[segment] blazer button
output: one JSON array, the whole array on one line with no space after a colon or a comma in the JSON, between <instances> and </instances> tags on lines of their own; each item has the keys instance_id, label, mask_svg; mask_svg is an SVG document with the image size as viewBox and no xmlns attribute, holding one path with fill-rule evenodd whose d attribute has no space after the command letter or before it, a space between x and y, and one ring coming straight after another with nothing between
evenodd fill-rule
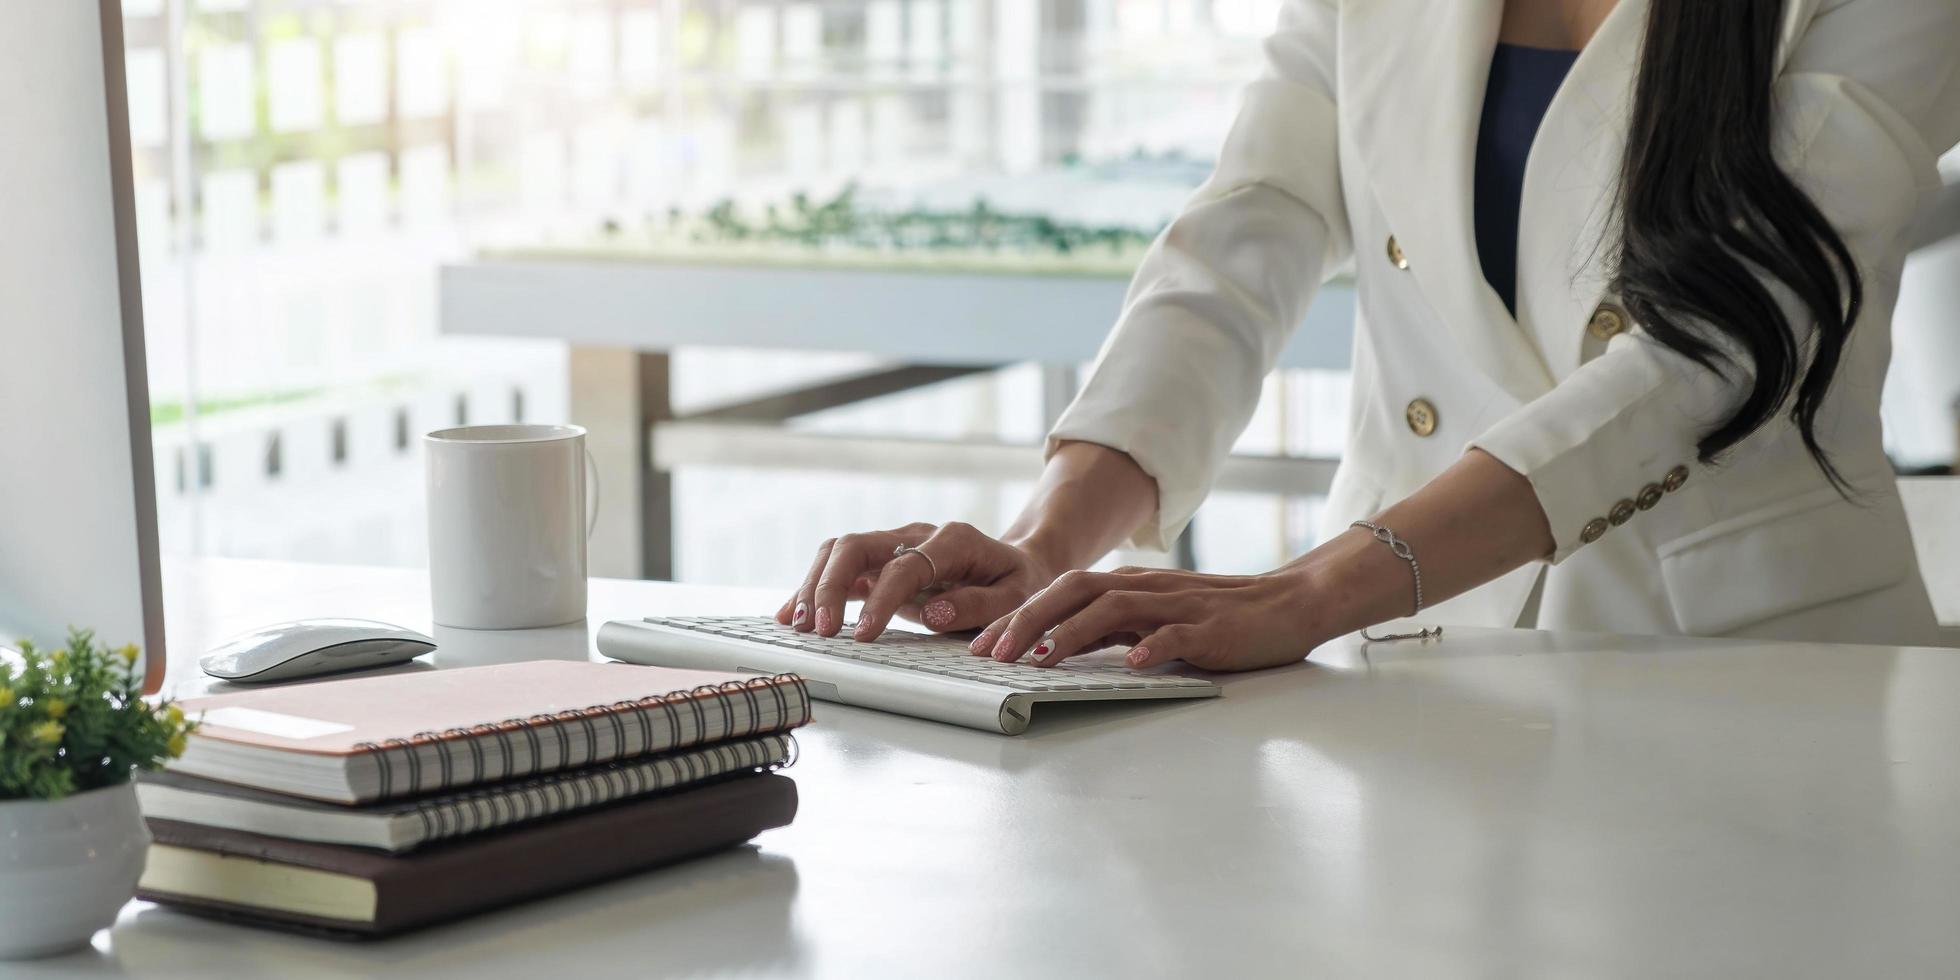
<instances>
[{"instance_id":1,"label":"blazer button","mask_svg":"<svg viewBox=\"0 0 1960 980\"><path fill-rule=\"evenodd\" d=\"M1594 518L1585 525L1580 535L1581 544L1590 544L1596 542L1605 534L1609 527L1608 521L1603 518Z\"/></svg>"},{"instance_id":2,"label":"blazer button","mask_svg":"<svg viewBox=\"0 0 1960 980\"><path fill-rule=\"evenodd\" d=\"M1603 341L1618 335L1626 330L1626 316L1623 310L1611 304L1601 304L1593 313L1587 326L1588 332L1594 337Z\"/></svg>"},{"instance_id":3,"label":"blazer button","mask_svg":"<svg viewBox=\"0 0 1960 980\"><path fill-rule=\"evenodd\" d=\"M1629 499L1622 499L1611 508L1608 515L1608 521L1614 527L1625 525L1634 515L1636 511L1636 502Z\"/></svg>"},{"instance_id":4,"label":"blazer button","mask_svg":"<svg viewBox=\"0 0 1960 980\"><path fill-rule=\"evenodd\" d=\"M1419 437L1429 437L1435 430L1438 423L1438 415L1434 405L1425 399L1417 398L1409 403L1405 412L1405 419L1410 430Z\"/></svg>"},{"instance_id":5,"label":"blazer button","mask_svg":"<svg viewBox=\"0 0 1960 980\"><path fill-rule=\"evenodd\" d=\"M1644 486L1635 499L1635 505L1641 511L1650 510L1657 505L1662 498L1664 491L1660 484L1651 483Z\"/></svg>"},{"instance_id":6,"label":"blazer button","mask_svg":"<svg viewBox=\"0 0 1960 980\"><path fill-rule=\"evenodd\" d=\"M1688 481L1689 471L1686 466L1677 466L1666 474L1661 484L1664 491L1670 493L1677 491Z\"/></svg>"},{"instance_id":7,"label":"blazer button","mask_svg":"<svg viewBox=\"0 0 1960 980\"><path fill-rule=\"evenodd\" d=\"M1409 267L1409 262L1398 241L1392 234L1387 241L1386 249L1388 258L1392 265L1398 269L1406 271Z\"/></svg>"}]
</instances>

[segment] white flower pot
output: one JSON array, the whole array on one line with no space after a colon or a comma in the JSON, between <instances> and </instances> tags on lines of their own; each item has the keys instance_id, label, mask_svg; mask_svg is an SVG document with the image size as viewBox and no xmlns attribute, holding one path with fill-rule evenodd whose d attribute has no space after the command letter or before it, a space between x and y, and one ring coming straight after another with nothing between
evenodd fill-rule
<instances>
[{"instance_id":1,"label":"white flower pot","mask_svg":"<svg viewBox=\"0 0 1960 980\"><path fill-rule=\"evenodd\" d=\"M60 801L0 800L0 959L19 959L49 955L87 945L95 931L113 924L121 907L131 898L145 863L150 837L140 815L132 783L76 794Z\"/></svg>"}]
</instances>

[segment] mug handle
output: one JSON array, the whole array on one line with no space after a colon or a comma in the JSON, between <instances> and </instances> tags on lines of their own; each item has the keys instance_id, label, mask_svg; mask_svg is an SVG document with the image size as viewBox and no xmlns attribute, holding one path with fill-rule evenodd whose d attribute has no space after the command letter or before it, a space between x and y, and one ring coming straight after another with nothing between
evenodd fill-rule
<instances>
[{"instance_id":1,"label":"mug handle","mask_svg":"<svg viewBox=\"0 0 1960 980\"><path fill-rule=\"evenodd\" d=\"M591 539L596 530L596 525L600 512L600 476L596 461L588 448L583 453L585 465L590 476L590 512L587 518L587 540Z\"/></svg>"}]
</instances>

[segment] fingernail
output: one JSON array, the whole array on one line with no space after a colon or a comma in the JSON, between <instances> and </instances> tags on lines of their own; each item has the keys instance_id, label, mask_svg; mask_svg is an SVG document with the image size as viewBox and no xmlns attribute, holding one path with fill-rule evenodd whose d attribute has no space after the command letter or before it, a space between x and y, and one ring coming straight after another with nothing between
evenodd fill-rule
<instances>
[{"instance_id":1,"label":"fingernail","mask_svg":"<svg viewBox=\"0 0 1960 980\"><path fill-rule=\"evenodd\" d=\"M993 641L991 635L983 633L972 642L969 647L970 653L976 656L983 656L990 652Z\"/></svg>"},{"instance_id":2,"label":"fingernail","mask_svg":"<svg viewBox=\"0 0 1960 980\"><path fill-rule=\"evenodd\" d=\"M1034 647L1030 654L1031 658L1035 660L1040 660L1046 657L1052 649L1051 642L1044 640Z\"/></svg>"},{"instance_id":3,"label":"fingernail","mask_svg":"<svg viewBox=\"0 0 1960 980\"><path fill-rule=\"evenodd\" d=\"M872 629L871 624L866 621L860 621L853 633L854 638L861 641L865 640L871 635Z\"/></svg>"},{"instance_id":4,"label":"fingernail","mask_svg":"<svg viewBox=\"0 0 1960 980\"><path fill-rule=\"evenodd\" d=\"M801 625L808 617L807 603L799 602L795 607L790 625Z\"/></svg>"},{"instance_id":5,"label":"fingernail","mask_svg":"<svg viewBox=\"0 0 1960 980\"><path fill-rule=\"evenodd\" d=\"M994 659L1004 662L1018 659L1020 652L1017 648L1011 647L1005 642L1007 638L1003 637L1002 642L996 645L992 653Z\"/></svg>"},{"instance_id":6,"label":"fingernail","mask_svg":"<svg viewBox=\"0 0 1960 980\"><path fill-rule=\"evenodd\" d=\"M1127 655L1126 660L1132 665L1141 665L1148 660L1149 654L1145 647L1139 646L1132 649Z\"/></svg>"},{"instance_id":7,"label":"fingernail","mask_svg":"<svg viewBox=\"0 0 1960 980\"><path fill-rule=\"evenodd\" d=\"M828 609L818 609L815 619L817 632L827 634L830 632L831 614Z\"/></svg>"},{"instance_id":8,"label":"fingernail","mask_svg":"<svg viewBox=\"0 0 1960 980\"><path fill-rule=\"evenodd\" d=\"M937 599L924 606L922 618L926 625L935 629L942 629L950 625L954 617L954 610L952 605L949 601L942 599Z\"/></svg>"}]
</instances>

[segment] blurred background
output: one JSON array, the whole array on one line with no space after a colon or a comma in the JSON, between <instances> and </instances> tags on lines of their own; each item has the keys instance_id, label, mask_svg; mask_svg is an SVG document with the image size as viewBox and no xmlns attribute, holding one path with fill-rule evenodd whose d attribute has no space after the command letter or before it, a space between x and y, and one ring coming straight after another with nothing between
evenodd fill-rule
<instances>
[{"instance_id":1,"label":"blurred background","mask_svg":"<svg viewBox=\"0 0 1960 980\"><path fill-rule=\"evenodd\" d=\"M129 94L164 552L399 565L425 561L420 434L456 423L571 421L603 382L554 326L531 338L477 336L442 317L444 270L500 257L670 270L698 260L747 269L953 269L963 275L1051 277L1111 296L1146 241L1205 176L1280 0L124 0ZM691 582L779 586L796 580L820 538L845 530L960 518L997 531L1013 516L1026 475L928 467L900 476L709 455L670 466L671 562L658 571ZM1080 366L1019 364L1010 348L993 367L921 379L839 405L811 403L780 427L819 436L1036 445ZM694 341L663 352L661 411L682 415L893 368L877 351L833 344L726 347ZM1257 571L1313 544L1315 495L1221 492L1201 512L1182 558L1208 571ZM1346 422L1345 352L1335 350L1321 367L1276 372L1239 450L1257 456L1338 458ZM1902 467L1952 465L1960 330L1901 340L1903 371L1889 421ZM841 285L820 319L808 308L781 310L786 333L847 321L856 297ZM1924 283L1960 282L1951 241ZM1960 295L1921 301L1925 318L1950 323ZM1091 351L1117 310L1075 324ZM617 487L604 506L632 508L634 488ZM660 327L658 307L625 311ZM579 300L613 310L606 294Z\"/></svg>"}]
</instances>

